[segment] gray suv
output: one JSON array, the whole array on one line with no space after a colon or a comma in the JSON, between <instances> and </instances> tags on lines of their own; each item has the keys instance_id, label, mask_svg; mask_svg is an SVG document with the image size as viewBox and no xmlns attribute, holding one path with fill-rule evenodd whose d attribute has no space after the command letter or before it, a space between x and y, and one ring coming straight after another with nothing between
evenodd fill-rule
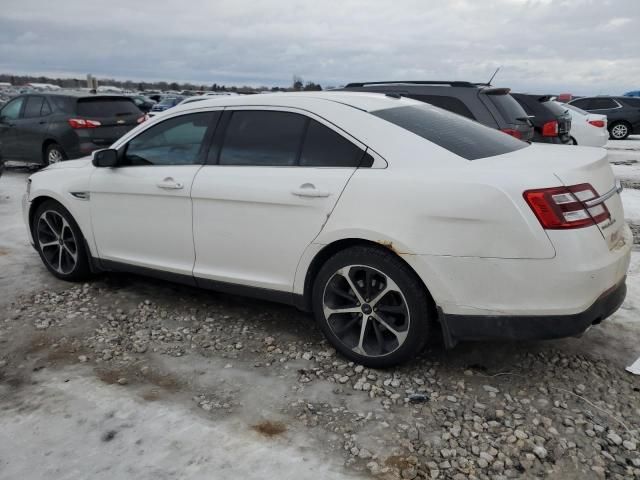
<instances>
[{"instance_id":1,"label":"gray suv","mask_svg":"<svg viewBox=\"0 0 640 480\"><path fill-rule=\"evenodd\" d=\"M533 126L522 106L510 95L510 88L496 88L488 85L459 81L385 81L383 82L369 82L349 83L341 90L375 92L399 95L425 102L472 119L492 128L497 129L524 141L530 141L534 133Z\"/></svg>"}]
</instances>

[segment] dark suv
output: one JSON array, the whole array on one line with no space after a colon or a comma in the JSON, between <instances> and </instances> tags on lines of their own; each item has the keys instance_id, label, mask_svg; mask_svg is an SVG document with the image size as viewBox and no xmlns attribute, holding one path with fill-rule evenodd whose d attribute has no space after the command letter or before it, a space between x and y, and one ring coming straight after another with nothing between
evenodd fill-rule
<instances>
[{"instance_id":1,"label":"dark suv","mask_svg":"<svg viewBox=\"0 0 640 480\"><path fill-rule=\"evenodd\" d=\"M547 95L537 95L516 93L512 93L513 98L522 106L533 122L534 128L533 142L560 144L572 144L570 132L572 118L570 112L559 104L553 101L551 96Z\"/></svg>"},{"instance_id":2,"label":"dark suv","mask_svg":"<svg viewBox=\"0 0 640 480\"><path fill-rule=\"evenodd\" d=\"M70 92L63 93L36 93L17 96L0 109L0 156L4 159L46 164L88 155L95 150L108 147L120 137L146 118L130 98L122 96L104 95Z\"/></svg>"},{"instance_id":3,"label":"dark suv","mask_svg":"<svg viewBox=\"0 0 640 480\"><path fill-rule=\"evenodd\" d=\"M624 96L615 97L611 96L598 96L596 97L586 97L573 100L569 103L589 112L605 115L607 116L609 133L611 138L615 140L622 140L626 138L631 134L635 134L640 133L640 98Z\"/></svg>"},{"instance_id":4,"label":"dark suv","mask_svg":"<svg viewBox=\"0 0 640 480\"><path fill-rule=\"evenodd\" d=\"M449 111L468 117L492 128L498 129L521 140L528 141L533 137L533 127L522 107L512 98L507 88L496 88L484 85L460 81L394 81L392 82L374 82L350 83L341 90L375 92L399 95L425 102Z\"/></svg>"}]
</instances>

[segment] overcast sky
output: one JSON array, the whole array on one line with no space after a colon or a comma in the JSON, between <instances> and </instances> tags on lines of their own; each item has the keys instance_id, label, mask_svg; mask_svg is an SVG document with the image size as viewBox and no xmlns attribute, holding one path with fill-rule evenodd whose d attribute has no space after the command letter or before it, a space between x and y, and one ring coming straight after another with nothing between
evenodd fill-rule
<instances>
[{"instance_id":1,"label":"overcast sky","mask_svg":"<svg viewBox=\"0 0 640 480\"><path fill-rule=\"evenodd\" d=\"M486 81L497 66L503 66L494 84L532 92L569 92L577 94L617 93L640 88L640 0L345 0L289 1L279 0L227 1L205 0L174 1L160 0L0 0L0 72L84 77L88 73L121 79L183 81L245 85L290 85L293 74L326 86L361 80L436 79Z\"/></svg>"}]
</instances>

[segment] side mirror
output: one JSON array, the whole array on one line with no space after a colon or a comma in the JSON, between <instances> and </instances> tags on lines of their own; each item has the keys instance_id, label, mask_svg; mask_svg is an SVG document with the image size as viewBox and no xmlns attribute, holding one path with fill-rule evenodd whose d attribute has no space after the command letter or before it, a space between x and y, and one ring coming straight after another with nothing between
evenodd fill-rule
<instances>
[{"instance_id":1,"label":"side mirror","mask_svg":"<svg viewBox=\"0 0 640 480\"><path fill-rule=\"evenodd\" d=\"M118 154L117 150L113 149L105 149L94 152L92 162L94 166L99 167L116 167L118 163Z\"/></svg>"}]
</instances>

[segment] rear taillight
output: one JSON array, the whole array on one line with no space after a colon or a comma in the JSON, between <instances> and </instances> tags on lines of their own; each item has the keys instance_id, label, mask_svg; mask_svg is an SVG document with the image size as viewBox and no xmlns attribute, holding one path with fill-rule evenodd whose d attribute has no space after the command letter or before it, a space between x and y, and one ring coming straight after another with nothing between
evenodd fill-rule
<instances>
[{"instance_id":1,"label":"rear taillight","mask_svg":"<svg viewBox=\"0 0 640 480\"><path fill-rule=\"evenodd\" d=\"M550 121L545 123L542 128L542 135L546 137L553 137L558 136L559 128L558 122L554 120L555 121Z\"/></svg>"},{"instance_id":2,"label":"rear taillight","mask_svg":"<svg viewBox=\"0 0 640 480\"><path fill-rule=\"evenodd\" d=\"M147 114L144 114L144 115L140 117L136 120L138 124L142 123L150 118Z\"/></svg>"},{"instance_id":3,"label":"rear taillight","mask_svg":"<svg viewBox=\"0 0 640 480\"><path fill-rule=\"evenodd\" d=\"M507 128L505 129L501 129L501 131L505 133L518 139L522 140L523 137L522 132L519 131L515 129L511 129Z\"/></svg>"},{"instance_id":4,"label":"rear taillight","mask_svg":"<svg viewBox=\"0 0 640 480\"><path fill-rule=\"evenodd\" d=\"M67 120L71 127L75 129L84 129L97 128L102 124L98 121L76 118L72 118Z\"/></svg>"},{"instance_id":5,"label":"rear taillight","mask_svg":"<svg viewBox=\"0 0 640 480\"><path fill-rule=\"evenodd\" d=\"M524 192L524 198L531 208L544 229L566 229L587 227L601 222L610 218L610 214L603 202L588 209L583 203L597 198L597 193L591 185L586 183L572 186L530 190Z\"/></svg>"},{"instance_id":6,"label":"rear taillight","mask_svg":"<svg viewBox=\"0 0 640 480\"><path fill-rule=\"evenodd\" d=\"M604 128L605 126L605 122L602 120L591 120L587 122L590 123L588 124L595 126L593 127Z\"/></svg>"}]
</instances>

